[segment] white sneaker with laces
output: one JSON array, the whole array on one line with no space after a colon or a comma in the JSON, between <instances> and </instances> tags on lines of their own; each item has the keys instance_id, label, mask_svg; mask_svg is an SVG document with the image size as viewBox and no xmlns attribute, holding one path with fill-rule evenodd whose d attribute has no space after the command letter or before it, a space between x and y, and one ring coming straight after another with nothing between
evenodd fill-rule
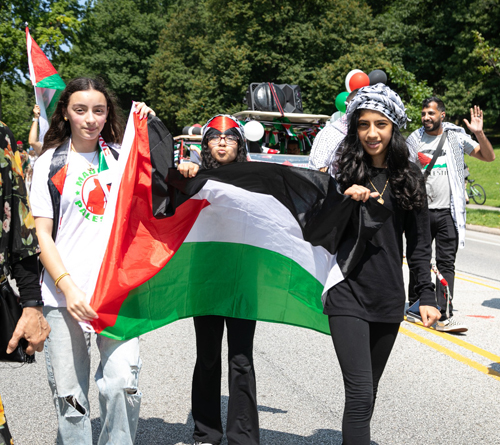
<instances>
[{"instance_id":1,"label":"white sneaker with laces","mask_svg":"<svg viewBox=\"0 0 500 445\"><path fill-rule=\"evenodd\" d=\"M467 332L468 330L467 326L459 321L454 317L450 317L450 318L442 321L438 321L435 328L437 331L448 332L454 333Z\"/></svg>"}]
</instances>

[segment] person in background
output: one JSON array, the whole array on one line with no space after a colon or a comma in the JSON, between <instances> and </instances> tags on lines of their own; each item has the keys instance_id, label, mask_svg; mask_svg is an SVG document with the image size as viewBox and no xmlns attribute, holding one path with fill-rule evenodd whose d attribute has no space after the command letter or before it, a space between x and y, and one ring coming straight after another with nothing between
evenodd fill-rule
<instances>
[{"instance_id":1,"label":"person in background","mask_svg":"<svg viewBox=\"0 0 500 445\"><path fill-rule=\"evenodd\" d=\"M0 122L0 154L2 161L0 168L0 203L2 226L0 233L0 282L6 280L6 272L15 279L20 295L20 302L23 308L22 315L17 324L15 330L7 348L7 353L12 353L17 347L21 339L26 339L27 343L26 353L30 355L43 350L44 342L50 332L50 328L42 313L43 302L41 296L37 258L40 251L35 230L35 224L30 209L22 174L21 158L12 132L4 123ZM0 397L0 436L7 444L11 443L11 438L4 412L2 401Z\"/></svg>"},{"instance_id":2,"label":"person in background","mask_svg":"<svg viewBox=\"0 0 500 445\"><path fill-rule=\"evenodd\" d=\"M465 248L465 227L466 219L464 185L465 180L464 153L483 161L490 162L496 158L491 144L483 132L483 112L477 105L470 109L471 121L464 119L467 128L476 136L477 142L465 133L464 129L453 124L444 122L446 114L444 102L436 96L423 100L421 116L423 126L412 133L406 141L410 154L410 159L424 171L433 158L443 133L445 138L441 153L437 158L426 181L426 189L430 214L431 236L435 243L435 255L437 268L448 283L451 295L454 295L455 261L458 247ZM447 302L445 296L445 289L436 277L436 296L442 315L436 326L436 330L447 332L466 332L468 329L466 325L453 316L453 304L449 301L449 317L447 313ZM410 306L419 298L414 291L415 279L410 274L409 295ZM415 318L409 317L407 321L414 322Z\"/></svg>"},{"instance_id":3,"label":"person in background","mask_svg":"<svg viewBox=\"0 0 500 445\"><path fill-rule=\"evenodd\" d=\"M257 405L256 382L253 358L253 341L257 321L212 315L194 317L197 357L193 378L192 393L192 413L195 424L195 430L193 436L196 445L220 445L223 435L221 416L221 346L225 325L227 329L229 378L229 397L226 433L228 445L259 445L259 425ZM246 143L243 130L237 119L228 115L218 115L209 120L203 129L201 158L203 169L219 168L235 162L247 162ZM179 164L178 169L185 177L195 177L199 169L197 164L188 162Z\"/></svg>"},{"instance_id":4,"label":"person in background","mask_svg":"<svg viewBox=\"0 0 500 445\"><path fill-rule=\"evenodd\" d=\"M309 164L308 168L325 172L329 171L334 177L337 169L338 150L347 133L347 122L345 114L339 119L334 121L333 118L327 122L325 126L315 137L309 158ZM346 105L352 100L358 90L353 90L346 99Z\"/></svg>"},{"instance_id":5,"label":"person in background","mask_svg":"<svg viewBox=\"0 0 500 445\"><path fill-rule=\"evenodd\" d=\"M23 142L19 140L18 142L17 140L17 148L20 156L21 162L22 167L23 177L26 178L26 175L29 164L29 158L28 154L26 150L24 150L24 146Z\"/></svg>"},{"instance_id":6,"label":"person in background","mask_svg":"<svg viewBox=\"0 0 500 445\"><path fill-rule=\"evenodd\" d=\"M299 155L301 154L299 142L298 140L289 140L287 144L287 154L294 155Z\"/></svg>"},{"instance_id":7,"label":"person in background","mask_svg":"<svg viewBox=\"0 0 500 445\"><path fill-rule=\"evenodd\" d=\"M41 155L43 145L38 139L38 129L40 114L40 108L36 103L33 109L33 115L32 124L30 129L28 141L30 146L34 149L37 156Z\"/></svg>"}]
</instances>

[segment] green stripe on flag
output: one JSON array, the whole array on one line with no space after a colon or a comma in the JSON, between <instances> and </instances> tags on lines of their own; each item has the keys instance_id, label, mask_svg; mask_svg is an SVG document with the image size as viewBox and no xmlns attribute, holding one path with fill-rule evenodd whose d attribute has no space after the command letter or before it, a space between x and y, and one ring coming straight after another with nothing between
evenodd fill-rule
<instances>
[{"instance_id":1,"label":"green stripe on flag","mask_svg":"<svg viewBox=\"0 0 500 445\"><path fill-rule=\"evenodd\" d=\"M102 171L108 170L109 168L105 158L105 156L102 150L99 150L99 154L98 171L100 173Z\"/></svg>"},{"instance_id":2,"label":"green stripe on flag","mask_svg":"<svg viewBox=\"0 0 500 445\"><path fill-rule=\"evenodd\" d=\"M66 86L64 82L59 75L60 74L54 74L52 75L47 77L38 82L35 86L41 88L46 88L60 90L64 90Z\"/></svg>"},{"instance_id":3,"label":"green stripe on flag","mask_svg":"<svg viewBox=\"0 0 500 445\"><path fill-rule=\"evenodd\" d=\"M49 120L51 118L54 112L57 105L59 99L62 93L62 91L60 90L56 90L50 102L46 108L46 114Z\"/></svg>"},{"instance_id":4,"label":"green stripe on flag","mask_svg":"<svg viewBox=\"0 0 500 445\"><path fill-rule=\"evenodd\" d=\"M130 339L180 319L210 314L282 323L304 327L329 334L328 316L324 315L321 300L323 285L314 277L294 261L280 254L262 248L241 244L212 242L184 243L166 267L150 280L130 293L120 309L116 324L101 333L106 336L118 339Z\"/></svg>"}]
</instances>

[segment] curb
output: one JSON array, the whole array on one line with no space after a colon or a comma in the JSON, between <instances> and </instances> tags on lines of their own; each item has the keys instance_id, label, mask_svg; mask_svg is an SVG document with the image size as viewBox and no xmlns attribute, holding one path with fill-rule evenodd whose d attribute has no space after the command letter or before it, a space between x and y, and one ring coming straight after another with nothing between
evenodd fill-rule
<instances>
[{"instance_id":1,"label":"curb","mask_svg":"<svg viewBox=\"0 0 500 445\"><path fill-rule=\"evenodd\" d=\"M497 235L500 235L500 228L492 228L484 226L468 224L466 224L466 229L469 230L486 233Z\"/></svg>"}]
</instances>

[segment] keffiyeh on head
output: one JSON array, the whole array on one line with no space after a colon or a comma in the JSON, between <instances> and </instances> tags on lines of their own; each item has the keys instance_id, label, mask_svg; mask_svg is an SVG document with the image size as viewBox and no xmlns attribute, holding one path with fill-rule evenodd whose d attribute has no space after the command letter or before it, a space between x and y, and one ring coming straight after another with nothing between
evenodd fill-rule
<instances>
[{"instance_id":1,"label":"keffiyeh on head","mask_svg":"<svg viewBox=\"0 0 500 445\"><path fill-rule=\"evenodd\" d=\"M349 123L355 110L360 109L367 109L377 111L382 113L400 128L405 127L409 119L406 114L404 105L398 94L381 82L375 85L360 88L355 96L347 106L346 117Z\"/></svg>"},{"instance_id":2,"label":"keffiyeh on head","mask_svg":"<svg viewBox=\"0 0 500 445\"><path fill-rule=\"evenodd\" d=\"M204 139L206 134L209 129L213 128L221 132L221 133L225 133L228 129L234 128L238 132L240 136L243 141L245 140L243 128L239 122L233 115L217 115L208 120L206 124L202 127L202 139Z\"/></svg>"}]
</instances>

